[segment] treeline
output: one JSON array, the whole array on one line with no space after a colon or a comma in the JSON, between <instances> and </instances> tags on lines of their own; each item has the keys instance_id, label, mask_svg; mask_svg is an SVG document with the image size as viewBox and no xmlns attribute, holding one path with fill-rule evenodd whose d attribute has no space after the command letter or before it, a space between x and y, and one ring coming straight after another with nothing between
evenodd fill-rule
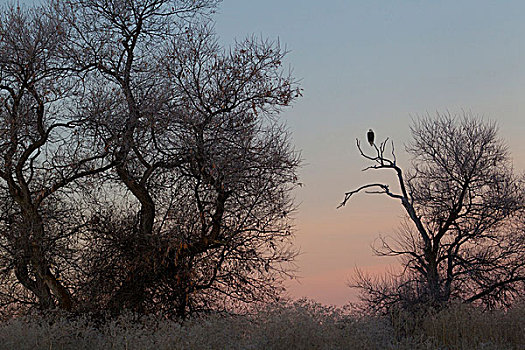
<instances>
[{"instance_id":1,"label":"treeline","mask_svg":"<svg viewBox=\"0 0 525 350\"><path fill-rule=\"evenodd\" d=\"M296 172L301 161L277 115L302 93L297 83L281 63L286 53L277 42L248 38L227 49L220 45L214 32L211 16L219 1L211 0L52 0L39 7L2 6L0 20L0 308L6 313L56 308L78 312L108 310L115 315L126 309L141 313L160 312L183 318L189 313L242 307L246 303L274 300L280 289L279 280L291 273L290 264L297 252L289 245L293 229L290 216L295 207L289 192L298 184Z\"/></svg>"}]
</instances>

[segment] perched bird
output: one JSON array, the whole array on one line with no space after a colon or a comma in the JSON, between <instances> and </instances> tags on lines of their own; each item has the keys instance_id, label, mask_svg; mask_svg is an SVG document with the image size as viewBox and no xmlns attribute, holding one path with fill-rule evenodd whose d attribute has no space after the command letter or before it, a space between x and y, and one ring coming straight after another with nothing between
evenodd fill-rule
<instances>
[{"instance_id":1,"label":"perched bird","mask_svg":"<svg viewBox=\"0 0 525 350\"><path fill-rule=\"evenodd\" d=\"M373 146L374 144L374 133L372 129L369 129L368 133L367 131L367 138L370 145Z\"/></svg>"}]
</instances>

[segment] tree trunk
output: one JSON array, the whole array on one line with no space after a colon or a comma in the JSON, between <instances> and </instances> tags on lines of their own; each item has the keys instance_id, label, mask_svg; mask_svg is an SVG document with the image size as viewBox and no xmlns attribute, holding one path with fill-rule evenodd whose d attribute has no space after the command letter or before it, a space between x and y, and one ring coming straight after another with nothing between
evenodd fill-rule
<instances>
[{"instance_id":1,"label":"tree trunk","mask_svg":"<svg viewBox=\"0 0 525 350\"><path fill-rule=\"evenodd\" d=\"M37 275L35 281L29 276L29 272L27 267L27 263L29 263L23 259L15 263L15 275L18 280L22 285L33 293L37 299L39 308L43 310L53 308L55 304L49 289L42 280Z\"/></svg>"},{"instance_id":2,"label":"tree trunk","mask_svg":"<svg viewBox=\"0 0 525 350\"><path fill-rule=\"evenodd\" d=\"M17 277L24 286L32 291L37 296L41 308L51 308L55 306L53 296L58 301L60 309L71 310L74 304L73 299L70 293L56 278L50 270L50 265L45 256L42 245L43 245L45 232L42 218L36 209L30 205L28 210L23 210L22 215L28 226L26 241L25 253L28 258L22 265L17 267L18 272ZM28 273L27 264L31 265L35 273L35 281L31 280Z\"/></svg>"}]
</instances>

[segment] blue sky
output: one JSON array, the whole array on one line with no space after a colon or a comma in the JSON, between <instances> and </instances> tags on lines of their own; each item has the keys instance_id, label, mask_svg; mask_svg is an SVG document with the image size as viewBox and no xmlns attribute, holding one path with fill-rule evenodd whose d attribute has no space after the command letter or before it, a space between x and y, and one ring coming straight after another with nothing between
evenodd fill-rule
<instances>
[{"instance_id":1,"label":"blue sky","mask_svg":"<svg viewBox=\"0 0 525 350\"><path fill-rule=\"evenodd\" d=\"M290 50L287 61L304 88L304 97L281 115L289 127L297 148L301 149L305 164L300 174L306 186L296 192L300 208L297 214L296 242L303 252L297 262L301 279L287 283L292 297L307 296L325 303L342 304L355 298L355 293L346 286L356 266L375 272L384 271L392 261L373 256L369 246L379 234L388 235L394 231L402 216L400 204L384 197L357 196L343 209L335 210L345 190L353 189L371 178L389 181L391 174L367 174L360 171L366 164L359 156L355 147L355 137L364 139L367 128L373 128L380 139L391 137L396 143L400 165L409 165L403 154L403 144L409 140L409 124L412 117L437 111L456 113L466 110L498 121L502 136L508 143L518 171L525 170L525 39L525 1L494 1L366 0L358 1L268 0L264 1L224 0L215 16L215 28L225 45L253 34L271 39L277 39ZM20 0L21 4L32 0Z\"/></svg>"}]
</instances>

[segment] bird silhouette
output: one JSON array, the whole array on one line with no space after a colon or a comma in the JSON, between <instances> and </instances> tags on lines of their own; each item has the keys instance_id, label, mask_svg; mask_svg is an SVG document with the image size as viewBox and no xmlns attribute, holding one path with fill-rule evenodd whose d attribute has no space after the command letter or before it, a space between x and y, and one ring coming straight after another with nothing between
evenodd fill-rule
<instances>
[{"instance_id":1,"label":"bird silhouette","mask_svg":"<svg viewBox=\"0 0 525 350\"><path fill-rule=\"evenodd\" d=\"M374 144L374 136L375 138L374 131L372 129L369 129L368 133L367 131L367 138L370 145L373 146Z\"/></svg>"}]
</instances>

